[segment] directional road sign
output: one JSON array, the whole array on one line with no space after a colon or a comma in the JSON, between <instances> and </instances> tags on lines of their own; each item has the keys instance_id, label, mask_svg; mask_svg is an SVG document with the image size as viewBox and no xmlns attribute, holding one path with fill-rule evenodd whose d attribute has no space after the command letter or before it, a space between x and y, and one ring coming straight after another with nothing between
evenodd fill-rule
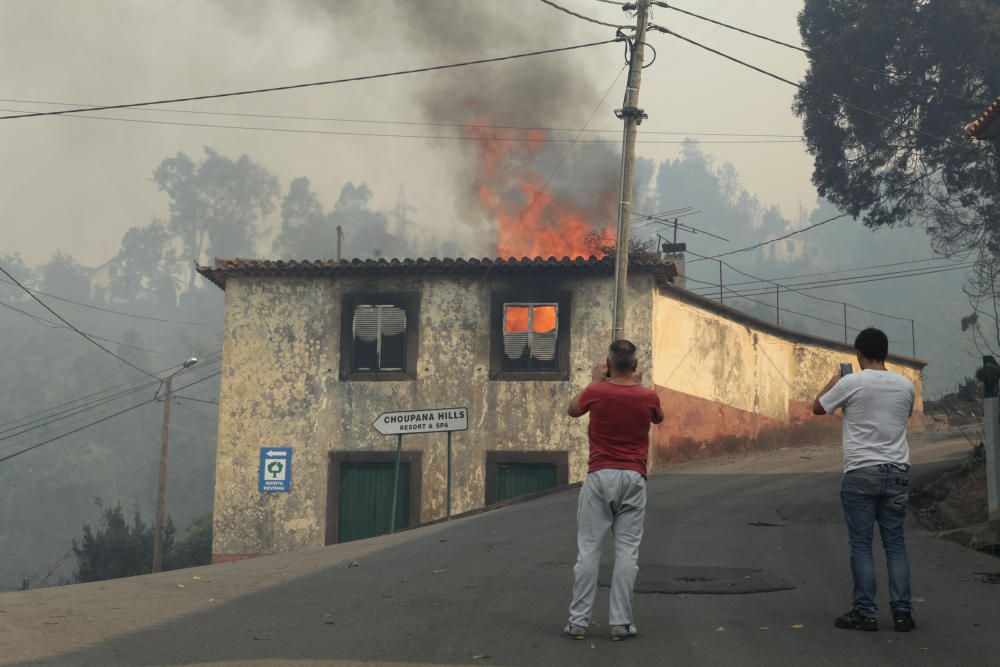
<instances>
[{"instance_id":1,"label":"directional road sign","mask_svg":"<svg viewBox=\"0 0 1000 667\"><path fill-rule=\"evenodd\" d=\"M292 448L260 448L259 492L290 492L292 476Z\"/></svg>"},{"instance_id":2,"label":"directional road sign","mask_svg":"<svg viewBox=\"0 0 1000 667\"><path fill-rule=\"evenodd\" d=\"M373 426L381 435L401 435L423 433L464 431L468 429L468 409L464 407L448 408L383 413L374 421Z\"/></svg>"}]
</instances>

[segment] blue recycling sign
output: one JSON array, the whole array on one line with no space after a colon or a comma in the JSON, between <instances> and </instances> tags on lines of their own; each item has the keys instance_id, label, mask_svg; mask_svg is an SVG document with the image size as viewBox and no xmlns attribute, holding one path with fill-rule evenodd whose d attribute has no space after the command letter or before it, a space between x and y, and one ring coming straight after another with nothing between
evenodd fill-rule
<instances>
[{"instance_id":1,"label":"blue recycling sign","mask_svg":"<svg viewBox=\"0 0 1000 667\"><path fill-rule=\"evenodd\" d=\"M259 486L259 492L290 492L292 476L292 448L285 448L269 447L260 449Z\"/></svg>"}]
</instances>

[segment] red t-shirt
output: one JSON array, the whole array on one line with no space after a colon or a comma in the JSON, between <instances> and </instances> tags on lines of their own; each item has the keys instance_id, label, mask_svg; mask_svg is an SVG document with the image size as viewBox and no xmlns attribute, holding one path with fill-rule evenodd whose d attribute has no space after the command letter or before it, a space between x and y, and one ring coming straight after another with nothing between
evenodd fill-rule
<instances>
[{"instance_id":1,"label":"red t-shirt","mask_svg":"<svg viewBox=\"0 0 1000 667\"><path fill-rule=\"evenodd\" d=\"M656 393L640 385L621 385L607 381L589 385L581 395L579 402L583 411L591 413L588 432L590 445L588 473L603 469L617 469L632 470L646 476L649 441L649 431L653 417L661 412L660 400Z\"/></svg>"}]
</instances>

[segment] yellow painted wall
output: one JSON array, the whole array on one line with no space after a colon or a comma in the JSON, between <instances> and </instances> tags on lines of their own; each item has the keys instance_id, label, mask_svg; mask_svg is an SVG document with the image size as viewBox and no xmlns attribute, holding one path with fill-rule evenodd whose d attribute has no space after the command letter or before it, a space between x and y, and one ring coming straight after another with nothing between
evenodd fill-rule
<instances>
[{"instance_id":1,"label":"yellow painted wall","mask_svg":"<svg viewBox=\"0 0 1000 667\"><path fill-rule=\"evenodd\" d=\"M670 425L657 429L654 448L661 454L659 460L677 460L693 453L688 451L682 457L666 450L684 440L686 449L696 446L703 454L712 454L733 447L753 447L762 433L777 438L782 428L798 428L797 435L805 438L820 422L807 411L818 392L839 369L839 363L850 363L858 370L856 358L850 346L780 329L733 310L705 302L677 288L659 289L653 299L653 382L660 391ZM919 362L893 357L886 366L913 381L917 392L914 426L919 427L923 403Z\"/></svg>"}]
</instances>

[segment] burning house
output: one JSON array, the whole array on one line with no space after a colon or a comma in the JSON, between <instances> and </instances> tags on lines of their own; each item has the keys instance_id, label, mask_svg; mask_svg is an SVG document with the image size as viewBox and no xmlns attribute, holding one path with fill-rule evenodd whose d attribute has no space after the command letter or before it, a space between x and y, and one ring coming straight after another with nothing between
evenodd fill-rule
<instances>
[{"instance_id":1,"label":"burning house","mask_svg":"<svg viewBox=\"0 0 1000 667\"><path fill-rule=\"evenodd\" d=\"M384 412L459 407L467 410L468 430L455 434L450 466L444 433L407 436L402 446L395 529L445 517L450 469L452 513L459 514L522 495L580 481L587 471L586 420L570 420L563 411L570 397L589 382L592 367L603 359L610 334L614 263L611 258L491 260L317 261L221 260L197 270L226 292L214 514L214 557L216 562L355 539L388 532L392 505L396 440L377 433L372 424ZM651 464L655 467L691 458L768 446L793 445L835 435L840 425L835 417L813 418L808 409L813 395L839 365L854 358L851 346L779 328L678 287L672 264L651 260L633 262L629 275L627 331L639 348L646 380L659 392L668 418L652 433ZM291 448L287 491L271 492L258 485L265 450ZM920 386L921 361L895 356L889 364Z\"/></svg>"}]
</instances>

